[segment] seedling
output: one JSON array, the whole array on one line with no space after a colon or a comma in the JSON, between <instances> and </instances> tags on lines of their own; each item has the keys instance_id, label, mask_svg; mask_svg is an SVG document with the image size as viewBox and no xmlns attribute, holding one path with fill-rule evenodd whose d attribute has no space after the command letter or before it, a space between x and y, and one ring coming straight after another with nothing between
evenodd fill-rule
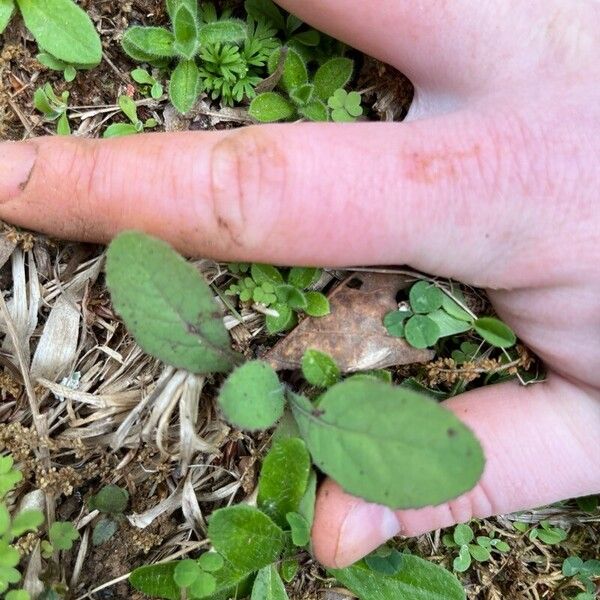
<instances>
[{"instance_id":1,"label":"seedling","mask_svg":"<svg viewBox=\"0 0 600 600\"><path fill-rule=\"evenodd\" d=\"M472 564L472 560L479 562L486 562L490 560L493 552L504 553L511 551L509 545L505 542L495 537L493 532L488 536L479 536L475 537L473 530L469 525L461 524L456 527L452 535L448 534L443 536L443 542L449 548L458 548L458 555L453 562L453 567L456 572L464 572L468 570Z\"/></svg>"},{"instance_id":2,"label":"seedling","mask_svg":"<svg viewBox=\"0 0 600 600\"><path fill-rule=\"evenodd\" d=\"M150 95L153 99L157 100L162 97L164 90L162 84L146 70L142 68L137 68L131 71L131 76L134 81L142 86L142 92L146 95Z\"/></svg>"},{"instance_id":3,"label":"seedling","mask_svg":"<svg viewBox=\"0 0 600 600\"><path fill-rule=\"evenodd\" d=\"M71 129L68 118L68 107L69 91L63 91L60 97L57 96L49 83L35 90L34 97L34 107L43 114L48 122L57 122L57 134L66 136L71 134Z\"/></svg>"},{"instance_id":4,"label":"seedling","mask_svg":"<svg viewBox=\"0 0 600 600\"><path fill-rule=\"evenodd\" d=\"M568 535L565 530L559 527L551 525L548 521L545 520L540 522L539 526L531 528L528 524L520 522L514 522L513 527L517 530L523 533L529 532L529 539L533 541L538 540L546 544L551 545L559 544L567 539Z\"/></svg>"},{"instance_id":5,"label":"seedling","mask_svg":"<svg viewBox=\"0 0 600 600\"><path fill-rule=\"evenodd\" d=\"M600 560L584 560L577 556L572 556L564 560L562 567L562 572L564 576L579 582L585 588L585 592L579 593L573 598L576 600L594 600L596 597L596 586L592 580L596 578L600 578Z\"/></svg>"},{"instance_id":6,"label":"seedling","mask_svg":"<svg viewBox=\"0 0 600 600\"><path fill-rule=\"evenodd\" d=\"M128 123L113 123L104 132L103 137L106 138L120 137L137 134L149 129L156 127L157 123L153 118L148 119L144 122L139 119L135 102L129 96L121 95L118 99L118 104L124 114L130 122Z\"/></svg>"},{"instance_id":7,"label":"seedling","mask_svg":"<svg viewBox=\"0 0 600 600\"><path fill-rule=\"evenodd\" d=\"M266 63L268 57L279 44L273 36L275 32L260 23L247 23L230 17L230 13L226 12L219 17L213 4L204 4L199 7L196 0L167 0L167 10L171 19L172 29L134 26L125 33L123 44L124 51L135 60L170 69L174 65L169 84L169 96L176 109L182 113L188 113L196 102L201 92L206 91L215 99L220 98L226 105L253 95L255 87L262 79L260 70Z\"/></svg>"},{"instance_id":8,"label":"seedling","mask_svg":"<svg viewBox=\"0 0 600 600\"><path fill-rule=\"evenodd\" d=\"M232 284L225 293L230 296L238 296L242 303L255 303L271 309L267 315L266 322L268 332L273 334L289 330L297 324L297 313L304 313L313 317L319 317L326 316L330 311L329 303L326 297L319 292L306 290L320 278L322 270L313 268L292 268L286 275L280 270L272 266L262 264L242 265L235 263L229 266L231 272L239 277L236 283Z\"/></svg>"},{"instance_id":9,"label":"seedling","mask_svg":"<svg viewBox=\"0 0 600 600\"><path fill-rule=\"evenodd\" d=\"M109 485L102 488L99 493L89 499L89 506L90 510L97 510L104 516L94 525L92 536L92 541L95 546L101 545L111 539L118 529L121 520L129 502L129 496L128 491L115 485Z\"/></svg>"},{"instance_id":10,"label":"seedling","mask_svg":"<svg viewBox=\"0 0 600 600\"><path fill-rule=\"evenodd\" d=\"M362 100L360 94L354 91L348 92L343 89L337 89L334 93L328 100L328 106L331 110L331 117L334 122L353 122L364 113L361 104Z\"/></svg>"},{"instance_id":11,"label":"seedling","mask_svg":"<svg viewBox=\"0 0 600 600\"><path fill-rule=\"evenodd\" d=\"M508 326L498 319L493 317L478 318L464 308L464 299L458 291L444 292L438 285L425 281L419 281L412 286L409 293L409 303L403 305L397 310L387 314L383 321L390 336L405 338L412 347L424 349L435 346L440 339L474 331L493 347L504 349L512 347L516 342L516 335ZM462 359L463 355L457 357Z\"/></svg>"},{"instance_id":12,"label":"seedling","mask_svg":"<svg viewBox=\"0 0 600 600\"><path fill-rule=\"evenodd\" d=\"M292 48L287 48L283 59L282 50L275 51L269 60L269 72L273 74L278 68L282 71L279 83L280 93L272 91L259 94L252 102L249 109L250 115L260 122L288 121L302 117L311 121L330 121L329 100L341 91L350 81L354 67L353 61L344 57L332 58L318 68L311 83L306 63L300 54ZM284 61L281 69L280 60Z\"/></svg>"},{"instance_id":13,"label":"seedling","mask_svg":"<svg viewBox=\"0 0 600 600\"><path fill-rule=\"evenodd\" d=\"M71 0L15 0L0 0L0 34L3 33L16 11L19 10L26 26L43 52L38 55L38 60L50 69L63 71L66 81L73 81L77 69L90 69L98 65L102 58L102 49L99 36L89 16Z\"/></svg>"}]
</instances>

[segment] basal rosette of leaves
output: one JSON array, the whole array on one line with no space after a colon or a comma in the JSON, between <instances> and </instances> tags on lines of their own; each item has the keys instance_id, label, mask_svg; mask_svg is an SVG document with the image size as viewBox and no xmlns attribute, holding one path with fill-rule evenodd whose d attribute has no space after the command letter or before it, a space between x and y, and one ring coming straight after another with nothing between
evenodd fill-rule
<instances>
[{"instance_id":1,"label":"basal rosette of leaves","mask_svg":"<svg viewBox=\"0 0 600 600\"><path fill-rule=\"evenodd\" d=\"M309 349L303 363L306 380L326 391L312 400L285 386L268 363L256 360L245 362L232 350L214 294L198 272L164 242L137 232L124 232L111 243L107 256L107 281L115 308L143 349L173 366L197 373L228 373L217 400L226 420L238 428L251 431L273 428L284 415L296 421L294 427L282 427L282 431L295 431L292 437L277 441L263 465L258 492L258 507L237 506L217 511L210 517L208 533L213 547L224 558L224 567L209 577L199 576L201 590L212 589L207 598L227 597L232 588L250 582L258 571L260 589L278 590L282 589L271 566L287 554L287 549L307 545L313 513L316 478L311 465L333 478L347 491L369 501L405 509L439 504L463 494L475 485L483 472L484 456L478 440L455 415L430 398L405 387L394 386L373 375L363 374L340 380L339 370L329 357ZM357 568L353 571L341 570L340 581L346 576L360 599L437 597L408 592L403 577L418 587L408 570L381 585L383 595L375 596L367 592L372 575ZM181 592L172 579L175 567L160 566L161 580L171 582L156 596L170 598ZM142 589L146 576L156 578L156 571L140 571L132 577L132 583ZM297 270L287 278L301 285L309 280L309 271ZM272 272L265 264L256 268L255 278ZM433 565L418 563L419 568L437 570Z\"/></svg>"},{"instance_id":2,"label":"basal rosette of leaves","mask_svg":"<svg viewBox=\"0 0 600 600\"><path fill-rule=\"evenodd\" d=\"M272 77L278 74L279 78L277 83L278 91L270 91L259 94L250 104L249 114L259 122L265 123L291 120L302 118L312 121L352 121L362 114L360 94L352 92L350 98L344 89L350 82L354 69L354 63L351 59L343 57L334 57L321 64L311 78L307 62L299 52L292 48L287 47L273 53L269 60L268 67Z\"/></svg>"},{"instance_id":3,"label":"basal rosette of leaves","mask_svg":"<svg viewBox=\"0 0 600 600\"><path fill-rule=\"evenodd\" d=\"M0 0L0 34L2 34L15 14L20 13L27 28L33 36L42 52L37 56L41 63L51 69L63 71L68 82L74 78L77 69L90 69L98 65L102 58L102 50L100 38L93 23L87 13L71 0Z\"/></svg>"},{"instance_id":4,"label":"basal rosette of leaves","mask_svg":"<svg viewBox=\"0 0 600 600\"><path fill-rule=\"evenodd\" d=\"M254 88L264 78L268 58L279 45L274 30L263 21L244 21L231 17L229 10L218 15L214 5L209 3L199 5L196 0L167 0L167 9L171 22L171 28L133 26L126 31L122 41L122 47L129 56L137 61L166 69L170 72L169 97L176 109L184 114L190 111L196 103L203 91L226 106L255 96Z\"/></svg>"}]
</instances>

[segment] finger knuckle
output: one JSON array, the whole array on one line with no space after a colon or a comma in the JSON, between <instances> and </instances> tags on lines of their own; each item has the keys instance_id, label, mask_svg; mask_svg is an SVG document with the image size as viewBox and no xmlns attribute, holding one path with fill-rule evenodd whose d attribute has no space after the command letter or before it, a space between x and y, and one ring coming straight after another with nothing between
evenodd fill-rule
<instances>
[{"instance_id":1,"label":"finger knuckle","mask_svg":"<svg viewBox=\"0 0 600 600\"><path fill-rule=\"evenodd\" d=\"M249 127L229 135L215 145L212 152L210 169L211 173L210 193L212 202L214 218L217 229L227 236L233 245L247 249L251 249L263 244L277 223L279 213L284 198L287 168L285 153L272 133L263 131L255 127Z\"/></svg>"}]
</instances>

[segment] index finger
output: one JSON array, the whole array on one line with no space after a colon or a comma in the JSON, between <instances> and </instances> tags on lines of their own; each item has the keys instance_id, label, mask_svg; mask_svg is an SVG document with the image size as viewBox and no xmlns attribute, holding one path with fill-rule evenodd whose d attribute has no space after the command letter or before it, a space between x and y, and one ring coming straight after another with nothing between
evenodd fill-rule
<instances>
[{"instance_id":1,"label":"index finger","mask_svg":"<svg viewBox=\"0 0 600 600\"><path fill-rule=\"evenodd\" d=\"M160 236L186 253L222 259L310 265L402 264L480 284L488 273L498 277L502 274L517 221L524 228L540 223L537 209L516 195L499 196L493 186L498 169L507 169L497 145L517 144L514 132L505 131L501 140L487 134L482 122L471 116L459 113L430 120L403 124L358 124L353 126L313 124L251 127L223 134L219 132L141 135L104 141L54 137L0 145L0 219L69 239L105 242L122 229L136 228Z\"/></svg>"}]
</instances>

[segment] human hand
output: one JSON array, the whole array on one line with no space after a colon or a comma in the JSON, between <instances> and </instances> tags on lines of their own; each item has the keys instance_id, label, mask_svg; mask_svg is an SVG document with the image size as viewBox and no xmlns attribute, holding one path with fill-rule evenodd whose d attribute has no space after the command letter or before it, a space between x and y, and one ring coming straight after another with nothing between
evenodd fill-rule
<instances>
[{"instance_id":1,"label":"human hand","mask_svg":"<svg viewBox=\"0 0 600 600\"><path fill-rule=\"evenodd\" d=\"M598 170L600 155L600 44L600 4L592 0L497 0L482 3L333 0L280 0L280 4L317 27L403 70L418 88L408 123L388 124L262 126L227 132L148 135L106 141L50 138L0 145L0 219L66 238L105 241L124 228L138 228L157 235L192 254L223 259L309 265L402 264L486 288L499 314L543 360L550 370L548 383L524 389L510 383L467 393L446 403L478 434L488 458L481 484L464 496L441 507L394 512L349 497L330 481L319 492L313 539L317 557L328 566L347 566L395 534L414 535L461 521L527 508L600 491L600 177Z\"/></svg>"}]
</instances>

